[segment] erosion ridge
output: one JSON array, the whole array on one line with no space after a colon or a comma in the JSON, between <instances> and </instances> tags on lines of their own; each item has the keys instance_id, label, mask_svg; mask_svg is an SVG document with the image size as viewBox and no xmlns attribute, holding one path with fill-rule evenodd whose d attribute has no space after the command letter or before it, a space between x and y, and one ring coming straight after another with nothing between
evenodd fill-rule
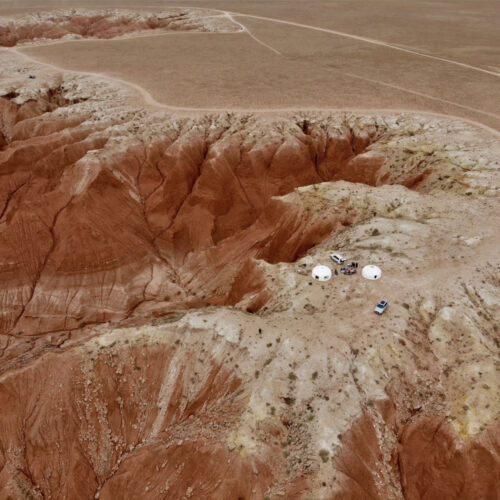
<instances>
[{"instance_id":1,"label":"erosion ridge","mask_svg":"<svg viewBox=\"0 0 500 500\"><path fill-rule=\"evenodd\" d=\"M109 132L117 123L100 120L90 123L88 114L75 97L65 97L64 83L24 103L14 90L1 99L3 144L0 161L2 168L3 269L9 286L2 291L2 332L33 334L76 328L84 324L115 320L153 309L164 312L174 308L237 304L247 294L255 295L247 309L254 311L263 306L269 296L255 258L272 263L294 261L335 229L365 215L347 211L334 217L276 199L297 187L327 181L345 180L373 185L401 183L414 188L425 185L433 163L409 154L397 165L388 166L385 153L377 144L388 128L376 123L358 127L355 122L306 119L265 122L252 117L211 117L199 120L181 120L167 131L147 140L139 128L135 134L132 114L119 116L121 139Z\"/></svg>"},{"instance_id":2,"label":"erosion ridge","mask_svg":"<svg viewBox=\"0 0 500 500\"><path fill-rule=\"evenodd\" d=\"M417 500L438 496L469 500L498 491L498 313L498 148L491 136L457 120L398 113L384 116L349 113L290 113L270 118L259 114L215 113L192 118L132 108L128 91L89 78L42 74L26 83L28 67L6 74L0 88L0 405L9 409L0 432L0 497L112 499L126 495L143 498L295 498ZM327 262L332 248L362 262L377 262L385 271L376 287L357 276L337 277L327 284L312 284L310 273L313 262ZM391 310L383 318L374 318L371 305L388 296Z\"/></svg>"},{"instance_id":3,"label":"erosion ridge","mask_svg":"<svg viewBox=\"0 0 500 500\"><path fill-rule=\"evenodd\" d=\"M302 498L312 491L326 498L421 499L427 491L458 499L475 499L480 491L486 497L498 487L498 461L494 451L498 445L498 428L493 424L468 437L464 446L450 419L442 414L454 398L452 386L473 367L488 368L475 352L473 365L463 365L440 381L445 365L435 356L436 342L429 343L425 333L430 324L423 322L418 309L411 308L407 321L410 329L415 321L423 326L404 337L407 344L391 341L391 336L373 335L371 327L349 347L340 337L303 339L304 324L287 321L289 310L275 318L287 326L285 339L275 324L223 309L161 319L153 326L117 328L110 325L97 328L94 340L80 341L77 348L64 347L1 377L0 402L10 409L7 426L1 427L2 463L1 491L8 495L28 494L61 498L77 490L79 498L122 498L122 491L149 499L168 494L178 499L187 494L195 498ZM492 404L492 393L483 389L486 373L473 383L473 392L482 391ZM395 358L402 361L387 373L376 366ZM317 316L329 322L330 310L325 317L318 307ZM386 396L376 386L375 381L385 386ZM371 344L378 341L376 360ZM471 331L466 333L466 341L472 341ZM447 300L463 300L455 294ZM465 353L453 350L461 360ZM255 336L258 325L265 331ZM309 356L313 364L301 362ZM15 433L8 429L27 429Z\"/></svg>"},{"instance_id":4,"label":"erosion ridge","mask_svg":"<svg viewBox=\"0 0 500 500\"><path fill-rule=\"evenodd\" d=\"M219 13L205 9L187 8L169 8L168 10L156 13L127 11L123 9L111 10L64 9L13 17L0 17L0 46L8 47L29 43L35 43L46 40L56 40L60 39L69 40L93 38L98 39L108 39L149 32L172 31L225 32L239 31L239 27Z\"/></svg>"}]
</instances>

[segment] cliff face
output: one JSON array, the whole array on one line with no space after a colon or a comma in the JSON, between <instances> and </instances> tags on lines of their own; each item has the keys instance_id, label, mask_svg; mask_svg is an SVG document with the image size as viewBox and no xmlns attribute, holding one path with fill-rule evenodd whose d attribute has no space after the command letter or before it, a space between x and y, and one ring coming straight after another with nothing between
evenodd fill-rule
<instances>
[{"instance_id":1,"label":"cliff face","mask_svg":"<svg viewBox=\"0 0 500 500\"><path fill-rule=\"evenodd\" d=\"M160 13L144 12L140 13L126 10L89 10L83 9L57 10L15 17L0 18L0 46L10 47L26 43L43 40L74 39L94 38L101 39L109 39L133 34L155 31L177 31L226 32L237 31L241 28L227 18L207 9L195 9L170 8Z\"/></svg>"},{"instance_id":2,"label":"cliff face","mask_svg":"<svg viewBox=\"0 0 500 500\"><path fill-rule=\"evenodd\" d=\"M364 414L353 420L339 437L339 447L329 456L322 438L323 425L336 427L338 422L322 422L326 416L320 402L332 405L338 397L337 382L322 372L327 366L316 361L314 383L300 375L285 388L286 373L300 360L300 354L278 355L271 363L256 359L247 346L255 342L250 321L244 329L243 347L212 328L209 316L208 326L196 326L176 317L172 327L165 325L113 329L101 328L93 340L79 341L77 347L65 346L3 376L0 382L0 403L4 409L0 431L0 495L4 498L71 498L83 499L160 498L233 499L292 498L371 499L427 500L442 497L455 500L498 499L500 464L498 458L498 423L463 442L445 416L434 414L424 398L424 408L416 408L403 392L404 386L387 388L388 399L368 402L351 390L349 380L342 385L346 393L345 411L350 413L352 404L364 406ZM270 380L283 396L274 400L268 389ZM296 401L284 396L292 389L301 395ZM260 396L270 401L263 409L259 405ZM262 378L251 373L254 367L263 371ZM315 443L320 442L319 457ZM416 393L420 388L409 386Z\"/></svg>"},{"instance_id":3,"label":"cliff face","mask_svg":"<svg viewBox=\"0 0 500 500\"><path fill-rule=\"evenodd\" d=\"M238 377L223 365L226 352L220 352L218 358L194 352L181 341L170 338L171 343L162 342L123 345L119 348L91 343L82 350L64 355L49 355L20 374L4 378L0 385L0 401L4 410L2 418L0 460L0 490L2 498L131 498L157 498L162 495L181 499L189 488L200 498L261 498L274 477L274 460L269 451L258 458L240 456L237 451L230 451L224 441L225 435L234 423L247 397Z\"/></svg>"},{"instance_id":4,"label":"cliff face","mask_svg":"<svg viewBox=\"0 0 500 500\"><path fill-rule=\"evenodd\" d=\"M126 94L110 99L107 88L89 87L89 80L42 77L23 88L7 81L0 100L0 432L0 498L76 498L307 499L456 500L497 499L499 490L498 361L498 169L491 139L460 123L412 116L370 117L336 114L295 114L272 119L251 115L214 114L193 119L129 108ZM321 285L310 278L314 262L331 263L330 251L339 250L350 259L382 265L384 278L376 282L340 275ZM383 317L373 315L373 305L387 297L391 307Z\"/></svg>"},{"instance_id":5,"label":"cliff face","mask_svg":"<svg viewBox=\"0 0 500 500\"><path fill-rule=\"evenodd\" d=\"M390 401L385 401L374 411L363 415L343 437L342 447L333 459L334 466L340 474L341 489L331 497L335 500L402 498L406 500L425 500L439 498L472 500L477 499L498 499L500 466L498 455L500 429L497 423L473 439L464 444L444 416L424 416L408 413L402 421L395 418L399 408Z\"/></svg>"},{"instance_id":6,"label":"cliff face","mask_svg":"<svg viewBox=\"0 0 500 500\"><path fill-rule=\"evenodd\" d=\"M269 135L257 139L253 134L258 124L233 123L204 125L188 123L179 131L148 141L137 136L118 149L110 143L110 124L90 123L86 114L52 118L49 111L69 105L60 89L48 91L43 100L15 104L15 96L0 99L4 145L0 154L2 218L1 237L2 287L0 291L2 333L34 334L76 328L84 324L120 319L145 310L209 305L234 305L247 294L262 295L265 285L254 258L272 263L293 261L319 242L335 228L352 221L356 214L333 216L275 199L300 186L341 179L377 185L384 156L368 151L383 131L374 127L361 131L343 126L334 133L317 126L310 135L296 125L281 131L264 126Z\"/></svg>"}]
</instances>

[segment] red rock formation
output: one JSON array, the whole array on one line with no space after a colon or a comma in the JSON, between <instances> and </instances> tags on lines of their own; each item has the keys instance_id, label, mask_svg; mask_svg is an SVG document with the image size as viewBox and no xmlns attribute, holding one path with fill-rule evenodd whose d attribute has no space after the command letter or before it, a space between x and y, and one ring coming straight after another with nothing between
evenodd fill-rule
<instances>
[{"instance_id":1,"label":"red rock formation","mask_svg":"<svg viewBox=\"0 0 500 500\"><path fill-rule=\"evenodd\" d=\"M160 116L144 118L147 126L124 113L97 112L68 97L61 85L29 100L14 90L0 99L0 407L0 498L143 498L261 500L271 493L290 499L308 498L333 486L322 481L332 470L322 448L320 465L308 431L323 424L300 393L280 397L287 412L268 403L248 409L259 413L247 447L237 451L233 433L245 428L244 411L254 388L251 380L274 374L295 384L296 373L262 372L274 359L238 353L239 347L202 332L199 344L182 346L192 331L177 324L177 337L165 328L107 334L102 326L95 341L84 342L97 331L85 325L115 320L129 325L161 323L176 309L211 305L236 305L256 313L272 298L258 260L273 263L296 260L333 231L364 216L353 212L322 214L321 202L310 207L300 193L286 199L279 198L300 186L327 181L346 180L374 186L395 181L411 188L423 185L434 172L416 160L411 172L393 170L376 144L383 132L376 127L284 120L273 123L246 117L212 117L158 124ZM439 413L389 400L366 406L366 412L342 437L342 446L332 460L336 488L333 500L495 500L500 489L499 425L463 442ZM204 29L189 19L128 18L105 14L0 28L0 43L13 45L35 37L58 38L67 34L107 38L142 29ZM250 379L242 380L236 370L244 364ZM207 350L204 342L221 342ZM314 398L329 398L314 390ZM289 361L290 370L300 363Z\"/></svg>"},{"instance_id":2,"label":"red rock formation","mask_svg":"<svg viewBox=\"0 0 500 500\"><path fill-rule=\"evenodd\" d=\"M381 413L375 420L373 414L364 414L342 438L342 447L333 459L334 468L341 473L342 489L331 498L337 500L372 500L377 499L432 500L440 498L451 500L495 500L499 498L500 486L500 461L497 453L500 448L500 424L493 425L479 435L462 443L449 423L439 416L417 416L408 423L400 427L396 424L394 408L388 401L379 405ZM393 440L384 438L384 433L393 433ZM387 450L387 442L395 444ZM384 459L382 448L386 455Z\"/></svg>"},{"instance_id":3,"label":"red rock formation","mask_svg":"<svg viewBox=\"0 0 500 500\"><path fill-rule=\"evenodd\" d=\"M381 164L380 156L366 156L366 150L376 137L375 129L358 137L351 129L340 130L336 137L306 135L298 128L259 140L250 137L244 127L235 134L226 133L223 127L192 127L178 134L146 144L130 138L128 148L119 152L106 145L109 135L102 122L91 124L78 114L66 119L52 118L48 111L70 104L59 89L49 90L42 103L15 104L14 97L1 99L2 117L0 129L6 143L0 153L0 242L0 304L0 332L27 335L78 328L86 324L126 318L134 313L213 304L235 304L248 294L256 295L248 310L257 310L270 298L254 258L271 262L294 261L345 221L273 198L288 193L299 186L345 177L373 184ZM355 154L359 150L365 155L363 161ZM95 160L87 160L90 150Z\"/></svg>"},{"instance_id":4,"label":"red rock formation","mask_svg":"<svg viewBox=\"0 0 500 500\"><path fill-rule=\"evenodd\" d=\"M259 456L241 457L237 451L230 451L225 441L247 398L239 378L221 366L219 361L189 351L179 343L167 344L108 348L97 354L84 350L48 355L24 369L5 376L0 383L0 406L3 410L0 431L0 498L93 498L97 492L100 499L135 498L176 498L191 497L218 500L222 498L261 499L273 479L277 464L270 447Z\"/></svg>"},{"instance_id":5,"label":"red rock formation","mask_svg":"<svg viewBox=\"0 0 500 500\"><path fill-rule=\"evenodd\" d=\"M341 473L340 483L343 488L333 496L331 500L386 500L400 498L397 494L399 489L399 481L395 480L395 462L385 463L379 442L380 430L377 434L376 424L370 414L364 414L352 427L349 431L342 436L342 446L333 459L334 468ZM393 406L387 402L382 402L379 406L380 410L384 417L385 429L394 429L395 423Z\"/></svg>"},{"instance_id":6,"label":"red rock formation","mask_svg":"<svg viewBox=\"0 0 500 500\"><path fill-rule=\"evenodd\" d=\"M401 433L398 449L403 491L406 500L430 500L436 498L446 498L452 500L497 500L500 496L500 462L498 454L500 450L500 422L490 427L476 438L463 442L459 439L450 424L440 417L424 417L404 427Z\"/></svg>"},{"instance_id":7,"label":"red rock formation","mask_svg":"<svg viewBox=\"0 0 500 500\"><path fill-rule=\"evenodd\" d=\"M209 31L209 28L205 25L201 11L182 9L171 9L166 13L146 13L140 14L124 11L56 11L52 13L42 13L35 16L27 16L23 18L4 19L0 26L0 46L10 47L19 44L35 40L46 39L52 40L62 38L68 35L76 35L83 38L90 38L109 39L139 31L163 30L176 31Z\"/></svg>"}]
</instances>

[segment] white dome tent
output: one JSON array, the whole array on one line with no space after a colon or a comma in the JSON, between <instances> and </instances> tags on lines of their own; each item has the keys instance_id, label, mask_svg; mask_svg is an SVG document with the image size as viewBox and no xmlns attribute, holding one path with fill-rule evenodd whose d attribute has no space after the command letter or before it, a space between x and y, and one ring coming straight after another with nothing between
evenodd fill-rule
<instances>
[{"instance_id":1,"label":"white dome tent","mask_svg":"<svg viewBox=\"0 0 500 500\"><path fill-rule=\"evenodd\" d=\"M377 266L373 265L367 265L363 267L362 272L362 276L366 279L373 280L377 280L381 278L382 273L381 269Z\"/></svg>"},{"instance_id":2,"label":"white dome tent","mask_svg":"<svg viewBox=\"0 0 500 500\"><path fill-rule=\"evenodd\" d=\"M312 276L315 280L320 281L328 281L331 279L332 275L331 269L327 266L323 265L318 265L313 268L312 272Z\"/></svg>"}]
</instances>

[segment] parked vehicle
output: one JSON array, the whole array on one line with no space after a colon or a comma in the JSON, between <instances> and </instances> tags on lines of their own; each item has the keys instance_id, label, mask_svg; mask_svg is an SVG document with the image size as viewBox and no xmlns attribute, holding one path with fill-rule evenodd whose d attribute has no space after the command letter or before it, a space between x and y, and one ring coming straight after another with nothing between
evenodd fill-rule
<instances>
[{"instance_id":1,"label":"parked vehicle","mask_svg":"<svg viewBox=\"0 0 500 500\"><path fill-rule=\"evenodd\" d=\"M387 308L389 304L388 301L384 300L381 300L377 305L374 310L375 313L380 315L384 313Z\"/></svg>"},{"instance_id":2,"label":"parked vehicle","mask_svg":"<svg viewBox=\"0 0 500 500\"><path fill-rule=\"evenodd\" d=\"M355 268L348 267L348 268L343 267L342 269L341 267L341 273L343 273L345 275L352 275L356 273L357 272Z\"/></svg>"},{"instance_id":3,"label":"parked vehicle","mask_svg":"<svg viewBox=\"0 0 500 500\"><path fill-rule=\"evenodd\" d=\"M338 264L342 264L345 263L346 259L341 255L336 253L334 253L330 254L330 256L333 261Z\"/></svg>"}]
</instances>

